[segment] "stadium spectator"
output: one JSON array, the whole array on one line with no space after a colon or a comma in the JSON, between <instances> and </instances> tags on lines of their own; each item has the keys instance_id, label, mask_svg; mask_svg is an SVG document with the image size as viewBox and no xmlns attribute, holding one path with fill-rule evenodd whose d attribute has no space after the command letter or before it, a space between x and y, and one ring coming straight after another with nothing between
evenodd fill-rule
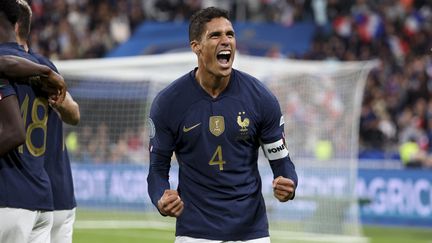
<instances>
[{"instance_id":1,"label":"stadium spectator","mask_svg":"<svg viewBox=\"0 0 432 243\"><path fill-rule=\"evenodd\" d=\"M78 58L101 57L126 38L128 32L132 34L138 25L146 21L186 21L196 9L214 5L230 9L232 18L239 21L258 22L270 22L289 25L306 20L314 20L321 27L317 29L309 51L303 55L294 55L290 53L279 53L274 49L269 48L268 55L278 58L293 58L313 60L324 60L329 59L345 61L376 59L380 61L380 66L373 70L368 78L364 96L363 110L376 118L375 133L363 127L360 133L360 150L367 150L378 144L371 136L380 136L380 150L384 153L398 154L398 147L403 141L399 140L400 135L405 129L405 124L399 124L398 120L405 110L414 110L418 99L424 99L428 104L431 100L432 60L431 56L432 20L432 4L428 1L373 1L369 0L349 1L328 1L324 0L302 1L287 1L281 0L269 1L253 0L247 1L181 0L155 0L145 1L133 0L111 1L106 0L96 1L69 1L63 0L57 1L31 1L35 13L32 40L34 48L55 58ZM420 131L428 137L427 146L432 148L428 133L432 130L429 120L432 116L419 115L424 121ZM112 26L121 26L122 30L117 37L112 30ZM57 24L62 24L64 30L60 33ZM80 40L80 44L76 45L76 40ZM126 23L130 23L127 31Z\"/></svg>"},{"instance_id":2,"label":"stadium spectator","mask_svg":"<svg viewBox=\"0 0 432 243\"><path fill-rule=\"evenodd\" d=\"M408 141L402 142L399 148L399 151L401 159L405 168L432 168L432 157L428 154L426 150L422 149L417 142L415 138L410 138Z\"/></svg>"},{"instance_id":3,"label":"stadium spectator","mask_svg":"<svg viewBox=\"0 0 432 243\"><path fill-rule=\"evenodd\" d=\"M90 137L90 141L88 141L88 145L87 147L91 161L95 163L105 163L109 161L109 154L111 146L111 140L109 134L109 128L107 124L103 122L97 126L95 134Z\"/></svg>"}]
</instances>

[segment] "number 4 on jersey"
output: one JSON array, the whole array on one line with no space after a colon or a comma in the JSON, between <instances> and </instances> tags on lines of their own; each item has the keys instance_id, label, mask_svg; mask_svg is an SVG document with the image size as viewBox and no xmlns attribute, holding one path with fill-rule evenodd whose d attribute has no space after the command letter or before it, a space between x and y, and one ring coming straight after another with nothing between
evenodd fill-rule
<instances>
[{"instance_id":1,"label":"number 4 on jersey","mask_svg":"<svg viewBox=\"0 0 432 243\"><path fill-rule=\"evenodd\" d=\"M219 170L222 171L223 169L223 164L227 163L223 160L222 152L222 148L221 145L218 145L215 152L212 157L209 163L209 165L219 165Z\"/></svg>"}]
</instances>

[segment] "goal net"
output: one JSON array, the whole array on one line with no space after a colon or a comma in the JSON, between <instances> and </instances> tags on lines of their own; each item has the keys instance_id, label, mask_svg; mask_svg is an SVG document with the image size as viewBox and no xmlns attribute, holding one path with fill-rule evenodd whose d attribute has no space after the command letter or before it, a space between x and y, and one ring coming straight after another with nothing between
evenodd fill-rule
<instances>
[{"instance_id":1,"label":"goal net","mask_svg":"<svg viewBox=\"0 0 432 243\"><path fill-rule=\"evenodd\" d=\"M273 177L267 161L262 155L259 161L272 238L273 242L364 242L359 221L359 199L356 193L359 118L363 90L368 73L375 63L371 62L299 61L263 58L237 55L234 67L258 78L270 88L279 100L285 120L285 130L287 146L298 173L299 183L296 193L296 199L287 203L279 203L273 196L271 185ZM77 200L80 207L116 210L138 210L157 214L147 195L148 143L146 120L152 100L159 91L172 81L196 67L196 57L191 53L173 53L160 55L109 59L60 61L55 63L68 83L69 91L80 106L81 120L79 126L65 126L65 139L72 161ZM172 188L176 187L177 173L176 162L170 172Z\"/></svg>"}]
</instances>

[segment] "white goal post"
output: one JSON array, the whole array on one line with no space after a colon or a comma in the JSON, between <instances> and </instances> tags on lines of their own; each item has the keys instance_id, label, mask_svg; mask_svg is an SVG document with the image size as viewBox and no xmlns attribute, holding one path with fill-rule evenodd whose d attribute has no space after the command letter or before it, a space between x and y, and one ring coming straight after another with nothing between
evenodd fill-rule
<instances>
[{"instance_id":1,"label":"white goal post","mask_svg":"<svg viewBox=\"0 0 432 243\"><path fill-rule=\"evenodd\" d=\"M271 186L272 176L270 167L264 158L260 158L260 172L263 179L263 192L265 196L272 235L281 242L352 242L365 242L362 233L358 208L360 201L356 193L359 118L363 92L368 73L377 63L373 61L357 62L319 61L304 61L255 57L237 54L233 67L255 76L268 86L278 98L284 115L286 140L290 155L296 166L299 178L299 187L296 193L296 199L287 203L280 203L273 197ZM65 126L65 138L72 160L79 167L82 163L105 165L111 170L122 169L115 164L140 166L146 175L148 166L147 139L145 125L149 106L157 92L172 81L193 69L196 65L196 58L192 52L133 57L59 61L54 62L67 82L71 95L79 102L82 119L81 123L75 127ZM141 188L134 192L134 203L116 196L114 201L124 208L145 205L146 210L154 210L146 194L145 178L140 178ZM84 194L81 190L88 184L81 178L75 183L78 203L84 204L95 193ZM106 203L101 197L91 201L91 205L102 206ZM176 169L171 175L175 185Z\"/></svg>"}]
</instances>

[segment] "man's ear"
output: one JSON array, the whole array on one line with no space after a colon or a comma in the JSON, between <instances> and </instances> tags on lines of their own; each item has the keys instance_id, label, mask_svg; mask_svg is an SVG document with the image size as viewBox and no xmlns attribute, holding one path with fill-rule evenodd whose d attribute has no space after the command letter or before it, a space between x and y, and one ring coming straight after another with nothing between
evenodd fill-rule
<instances>
[{"instance_id":1,"label":"man's ear","mask_svg":"<svg viewBox=\"0 0 432 243\"><path fill-rule=\"evenodd\" d=\"M197 55L199 55L201 52L201 47L199 43L195 40L193 41L191 41L190 44L192 51Z\"/></svg>"}]
</instances>

